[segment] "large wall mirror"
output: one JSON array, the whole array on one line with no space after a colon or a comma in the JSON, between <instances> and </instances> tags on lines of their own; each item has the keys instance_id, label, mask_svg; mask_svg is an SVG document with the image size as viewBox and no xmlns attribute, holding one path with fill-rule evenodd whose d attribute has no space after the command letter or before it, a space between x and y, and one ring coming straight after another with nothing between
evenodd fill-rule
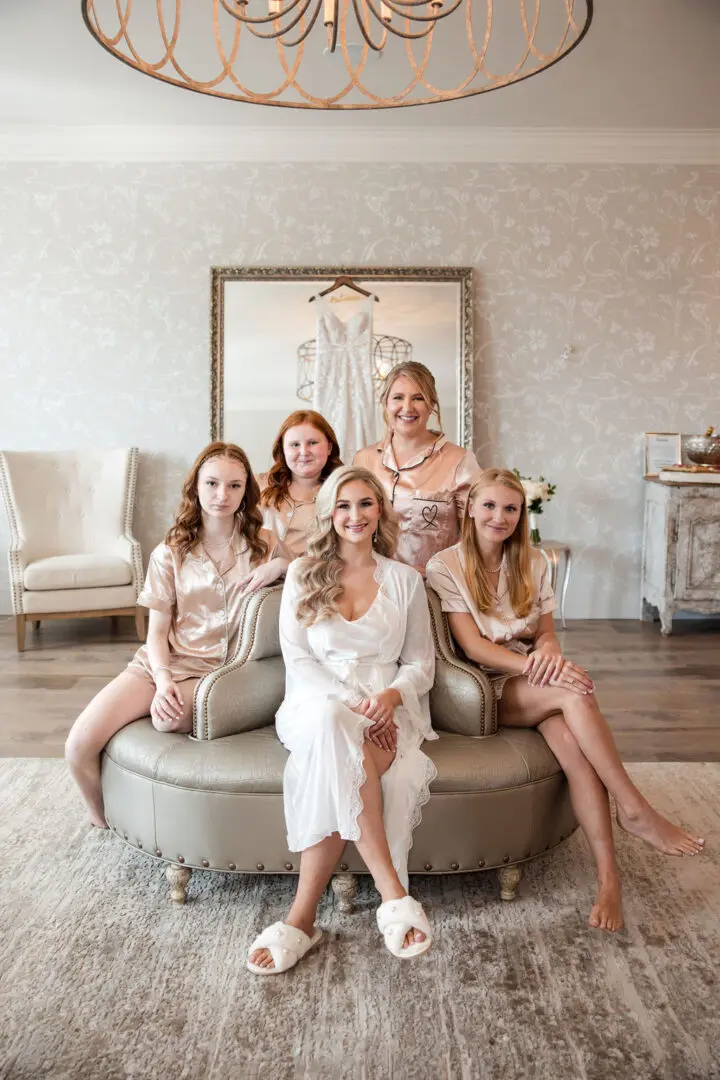
<instances>
[{"instance_id":1,"label":"large wall mirror","mask_svg":"<svg viewBox=\"0 0 720 1080\"><path fill-rule=\"evenodd\" d=\"M325 351L318 359L319 317L329 318L331 330L341 341L354 334L362 322L355 317L370 312L371 323L364 338L376 401L392 363L406 358L420 361L432 371L438 388L444 431L453 442L472 448L472 383L473 321L471 268L265 267L259 268L223 267L212 269L211 356L211 437L236 442L247 451L254 470L261 472L269 468L271 444L283 420L296 409L314 407L315 375L328 362ZM342 284L317 301L310 300L334 285L342 275L370 296ZM376 405L374 418L375 440L384 435L380 410Z\"/></svg>"}]
</instances>

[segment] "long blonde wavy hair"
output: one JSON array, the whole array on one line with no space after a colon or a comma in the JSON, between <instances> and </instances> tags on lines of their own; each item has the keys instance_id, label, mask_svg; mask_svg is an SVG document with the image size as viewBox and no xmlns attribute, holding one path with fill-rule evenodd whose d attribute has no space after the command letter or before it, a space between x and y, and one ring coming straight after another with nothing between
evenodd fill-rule
<instances>
[{"instance_id":1,"label":"long blonde wavy hair","mask_svg":"<svg viewBox=\"0 0 720 1080\"><path fill-rule=\"evenodd\" d=\"M430 413L436 413L439 429L442 430L442 424L439 400L435 380L431 371L422 363L415 361L402 361L393 367L386 377L383 390L380 399L384 423L388 427L387 403L394 383L398 377L404 376L410 379L415 383L430 409Z\"/></svg>"},{"instance_id":2,"label":"long blonde wavy hair","mask_svg":"<svg viewBox=\"0 0 720 1080\"><path fill-rule=\"evenodd\" d=\"M338 538L332 519L342 488L352 481L361 481L373 491L381 510L373 543L374 550L381 555L392 558L396 548L398 533L398 523L382 485L369 470L356 466L344 466L335 470L324 482L316 497L316 526L307 538L306 555L297 561L298 569L299 597L296 614L301 625L310 626L337 613L339 601L344 591L340 581L345 564L339 553Z\"/></svg>"},{"instance_id":3,"label":"long blonde wavy hair","mask_svg":"<svg viewBox=\"0 0 720 1080\"><path fill-rule=\"evenodd\" d=\"M521 508L520 518L512 534L503 542L503 556L505 560L511 604L516 616L521 617L528 615L532 607L535 589L531 569L531 554L525 493L520 481L514 473L504 469L490 468L483 471L470 488L461 529L461 545L469 591L478 610L482 612L490 611L495 603L493 588L486 573L478 545L475 522L469 513L470 506L478 500L483 489L500 484L517 493Z\"/></svg>"},{"instance_id":4,"label":"long blonde wavy hair","mask_svg":"<svg viewBox=\"0 0 720 1080\"><path fill-rule=\"evenodd\" d=\"M198 478L201 467L207 462L216 458L223 458L236 462L242 466L247 476L245 492L239 508L235 516L241 534L246 538L251 554L251 566L257 566L268 554L268 545L259 534L263 524L261 512L259 508L260 490L246 454L238 445L217 441L208 445L198 456L185 479L182 490L181 503L174 522L165 537L165 544L178 549L182 560L199 539L202 526L202 512L198 495Z\"/></svg>"}]
</instances>

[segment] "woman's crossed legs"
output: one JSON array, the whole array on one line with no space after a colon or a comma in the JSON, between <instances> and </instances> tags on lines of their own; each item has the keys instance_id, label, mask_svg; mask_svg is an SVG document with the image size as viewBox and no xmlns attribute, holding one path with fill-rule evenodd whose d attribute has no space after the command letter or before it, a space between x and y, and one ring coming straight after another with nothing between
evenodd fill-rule
<instances>
[{"instance_id":1,"label":"woman's crossed legs","mask_svg":"<svg viewBox=\"0 0 720 1080\"><path fill-rule=\"evenodd\" d=\"M591 926L611 930L622 926L620 883L615 857L608 792L615 798L617 823L620 827L668 855L695 855L702 851L704 841L669 821L656 811L636 788L623 766L609 728L601 713L594 694L582 695L559 687L530 685L525 679L518 677L507 681L499 705L499 721L503 726L538 727L567 776L574 810L587 839L597 866L599 892L589 920Z\"/></svg>"}]
</instances>

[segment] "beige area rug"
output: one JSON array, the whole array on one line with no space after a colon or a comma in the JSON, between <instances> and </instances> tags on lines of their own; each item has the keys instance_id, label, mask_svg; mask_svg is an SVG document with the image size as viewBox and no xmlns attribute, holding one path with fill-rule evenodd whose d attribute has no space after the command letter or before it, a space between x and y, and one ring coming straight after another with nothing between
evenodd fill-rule
<instances>
[{"instance_id":1,"label":"beige area rug","mask_svg":"<svg viewBox=\"0 0 720 1080\"><path fill-rule=\"evenodd\" d=\"M276 1080L440 1080L535 1078L543 1080L688 1080L720 1077L720 764L660 764L631 766L638 783L663 811L693 825L709 838L710 850L702 859L667 859L620 834L617 841L625 883L627 930L614 938L585 928L594 890L591 863L579 835L560 851L529 865L515 903L500 902L494 874L412 879L412 891L425 904L437 938L426 957L402 963L385 952L374 924L374 894L364 880L358 913L343 917L328 896L320 912L326 940L289 975L260 979L244 969L246 945L260 928L284 915L293 891L295 878L194 874L186 907L171 906L164 876L156 863L127 848L113 835L89 829L61 761L0 760L0 1075L6 1080L152 1080L243 1080L260 1077Z\"/></svg>"}]
</instances>

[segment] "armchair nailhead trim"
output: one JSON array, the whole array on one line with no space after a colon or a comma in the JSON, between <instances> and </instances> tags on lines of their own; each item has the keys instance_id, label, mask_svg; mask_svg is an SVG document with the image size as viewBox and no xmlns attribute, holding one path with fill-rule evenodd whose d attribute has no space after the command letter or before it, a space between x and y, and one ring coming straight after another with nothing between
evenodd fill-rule
<instances>
[{"instance_id":1,"label":"armchair nailhead trim","mask_svg":"<svg viewBox=\"0 0 720 1080\"><path fill-rule=\"evenodd\" d=\"M454 871L457 871L459 868L459 863L455 862L454 862L450 864L450 868Z\"/></svg>"},{"instance_id":2,"label":"armchair nailhead trim","mask_svg":"<svg viewBox=\"0 0 720 1080\"><path fill-rule=\"evenodd\" d=\"M509 863L510 859L511 858L507 855L503 857L503 863Z\"/></svg>"},{"instance_id":3,"label":"armchair nailhead trim","mask_svg":"<svg viewBox=\"0 0 720 1080\"><path fill-rule=\"evenodd\" d=\"M234 863L229 863L228 866L229 870L234 871L236 870L236 864Z\"/></svg>"},{"instance_id":4,"label":"armchair nailhead trim","mask_svg":"<svg viewBox=\"0 0 720 1080\"><path fill-rule=\"evenodd\" d=\"M162 857L162 852L159 848L155 850L155 852L156 856L161 857Z\"/></svg>"},{"instance_id":5,"label":"armchair nailhead trim","mask_svg":"<svg viewBox=\"0 0 720 1080\"><path fill-rule=\"evenodd\" d=\"M477 864L479 868L483 868L485 865L485 861L484 859L480 859Z\"/></svg>"},{"instance_id":6,"label":"armchair nailhead trim","mask_svg":"<svg viewBox=\"0 0 720 1080\"><path fill-rule=\"evenodd\" d=\"M258 871L264 871L265 867L263 863L257 863L256 867Z\"/></svg>"},{"instance_id":7,"label":"armchair nailhead trim","mask_svg":"<svg viewBox=\"0 0 720 1080\"><path fill-rule=\"evenodd\" d=\"M293 864L287 861L284 865L286 870L291 871L293 870Z\"/></svg>"},{"instance_id":8,"label":"armchair nailhead trim","mask_svg":"<svg viewBox=\"0 0 720 1080\"><path fill-rule=\"evenodd\" d=\"M201 865L205 868L209 868L209 861L205 859L203 859Z\"/></svg>"},{"instance_id":9,"label":"armchair nailhead trim","mask_svg":"<svg viewBox=\"0 0 720 1080\"><path fill-rule=\"evenodd\" d=\"M339 869L342 871L347 871L348 869L348 864L344 863L343 863L339 865Z\"/></svg>"},{"instance_id":10,"label":"armchair nailhead trim","mask_svg":"<svg viewBox=\"0 0 720 1080\"><path fill-rule=\"evenodd\" d=\"M183 864L185 862L185 858L183 856L179 855L177 857L177 861L181 864Z\"/></svg>"},{"instance_id":11,"label":"armchair nailhead trim","mask_svg":"<svg viewBox=\"0 0 720 1080\"><path fill-rule=\"evenodd\" d=\"M424 866L425 871L432 871L433 867L432 868L432 864L428 863L427 862Z\"/></svg>"}]
</instances>

